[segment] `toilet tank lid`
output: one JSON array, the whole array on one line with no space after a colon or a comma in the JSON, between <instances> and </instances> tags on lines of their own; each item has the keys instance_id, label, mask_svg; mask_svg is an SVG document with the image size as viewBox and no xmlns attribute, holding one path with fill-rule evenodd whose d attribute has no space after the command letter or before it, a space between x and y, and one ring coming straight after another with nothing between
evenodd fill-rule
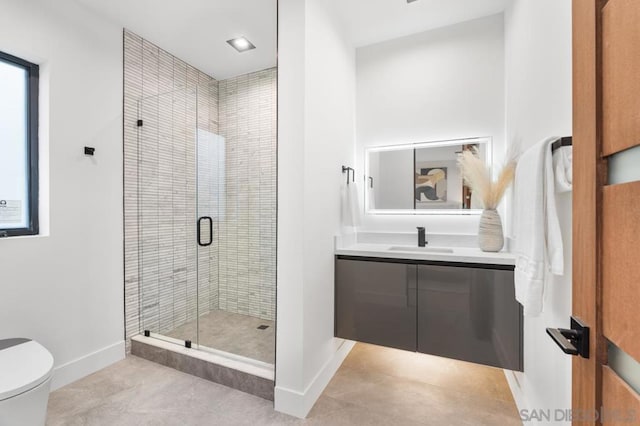
<instances>
[{"instance_id":1,"label":"toilet tank lid","mask_svg":"<svg viewBox=\"0 0 640 426\"><path fill-rule=\"evenodd\" d=\"M32 389L44 382L51 376L54 362L53 357L50 352L41 345L33 340L21 338L0 340L0 401L7 399Z\"/></svg>"}]
</instances>

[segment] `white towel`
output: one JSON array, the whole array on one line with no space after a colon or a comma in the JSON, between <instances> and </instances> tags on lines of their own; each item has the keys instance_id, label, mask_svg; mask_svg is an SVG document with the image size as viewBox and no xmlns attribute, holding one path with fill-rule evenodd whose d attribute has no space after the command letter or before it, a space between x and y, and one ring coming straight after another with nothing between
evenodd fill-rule
<instances>
[{"instance_id":1,"label":"white towel","mask_svg":"<svg viewBox=\"0 0 640 426\"><path fill-rule=\"evenodd\" d=\"M348 226L355 227L360 225L360 212L357 186L355 182L351 182L348 185L343 183L341 190L341 196L342 212L341 217L343 226Z\"/></svg>"},{"instance_id":2,"label":"white towel","mask_svg":"<svg viewBox=\"0 0 640 426\"><path fill-rule=\"evenodd\" d=\"M555 195L555 184L551 144L559 138L553 137L538 143L525 152L518 161L514 185L515 189L514 218L514 253L516 257L515 280L516 299L523 305L525 315L536 316L542 312L545 282L550 273L560 275L564 274L564 265L562 239L556 208Z\"/></svg>"},{"instance_id":3,"label":"white towel","mask_svg":"<svg viewBox=\"0 0 640 426\"><path fill-rule=\"evenodd\" d=\"M562 193L572 191L572 155L573 151L571 146L564 146L557 149L553 154L553 166L555 177L555 189L556 193Z\"/></svg>"}]
</instances>

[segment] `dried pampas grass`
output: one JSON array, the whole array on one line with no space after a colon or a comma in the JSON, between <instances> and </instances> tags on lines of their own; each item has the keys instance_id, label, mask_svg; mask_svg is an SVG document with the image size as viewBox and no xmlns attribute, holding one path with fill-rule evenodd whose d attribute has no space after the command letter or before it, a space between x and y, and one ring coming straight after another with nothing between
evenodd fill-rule
<instances>
[{"instance_id":1,"label":"dried pampas grass","mask_svg":"<svg viewBox=\"0 0 640 426\"><path fill-rule=\"evenodd\" d=\"M466 184L478 198L482 202L484 209L492 210L496 209L508 187L514 179L517 160L516 156L510 153L507 160L496 181L492 181L491 171L484 161L479 158L477 148L470 150L464 150L457 160L464 180Z\"/></svg>"}]
</instances>

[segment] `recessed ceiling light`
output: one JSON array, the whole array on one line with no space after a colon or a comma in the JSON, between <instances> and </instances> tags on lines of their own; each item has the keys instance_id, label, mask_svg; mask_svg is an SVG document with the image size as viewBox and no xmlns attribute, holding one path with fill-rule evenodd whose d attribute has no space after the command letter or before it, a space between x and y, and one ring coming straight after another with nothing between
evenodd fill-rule
<instances>
[{"instance_id":1,"label":"recessed ceiling light","mask_svg":"<svg viewBox=\"0 0 640 426\"><path fill-rule=\"evenodd\" d=\"M233 47L239 52L244 52L250 50L255 49L255 47L249 40L244 37L240 37L229 40L227 40L227 43L231 45Z\"/></svg>"},{"instance_id":2,"label":"recessed ceiling light","mask_svg":"<svg viewBox=\"0 0 640 426\"><path fill-rule=\"evenodd\" d=\"M406 0L408 4L409 3L412 3L418 1L416 0Z\"/></svg>"}]
</instances>

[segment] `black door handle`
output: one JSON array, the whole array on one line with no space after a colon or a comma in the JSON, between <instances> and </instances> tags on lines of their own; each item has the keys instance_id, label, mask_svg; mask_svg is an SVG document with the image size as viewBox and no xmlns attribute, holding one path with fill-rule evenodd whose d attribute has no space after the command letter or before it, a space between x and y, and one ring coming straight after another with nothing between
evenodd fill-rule
<instances>
[{"instance_id":1,"label":"black door handle","mask_svg":"<svg viewBox=\"0 0 640 426\"><path fill-rule=\"evenodd\" d=\"M561 349L565 353L574 356L578 355L584 358L589 358L589 327L577 318L571 317L571 329L557 328L546 328L547 333Z\"/></svg>"},{"instance_id":2,"label":"black door handle","mask_svg":"<svg viewBox=\"0 0 640 426\"><path fill-rule=\"evenodd\" d=\"M211 217L207 216L203 216L198 219L197 224L197 241L200 246L205 247L211 245L213 242L213 221ZM203 220L207 220L209 223L209 241L205 243L201 240L202 235L201 228L201 224Z\"/></svg>"},{"instance_id":3,"label":"black door handle","mask_svg":"<svg viewBox=\"0 0 640 426\"><path fill-rule=\"evenodd\" d=\"M564 353L572 355L578 355L578 350L568 337L569 337L572 330L563 329L561 328L557 329L551 328L547 328L546 331L547 333L561 349Z\"/></svg>"}]
</instances>

